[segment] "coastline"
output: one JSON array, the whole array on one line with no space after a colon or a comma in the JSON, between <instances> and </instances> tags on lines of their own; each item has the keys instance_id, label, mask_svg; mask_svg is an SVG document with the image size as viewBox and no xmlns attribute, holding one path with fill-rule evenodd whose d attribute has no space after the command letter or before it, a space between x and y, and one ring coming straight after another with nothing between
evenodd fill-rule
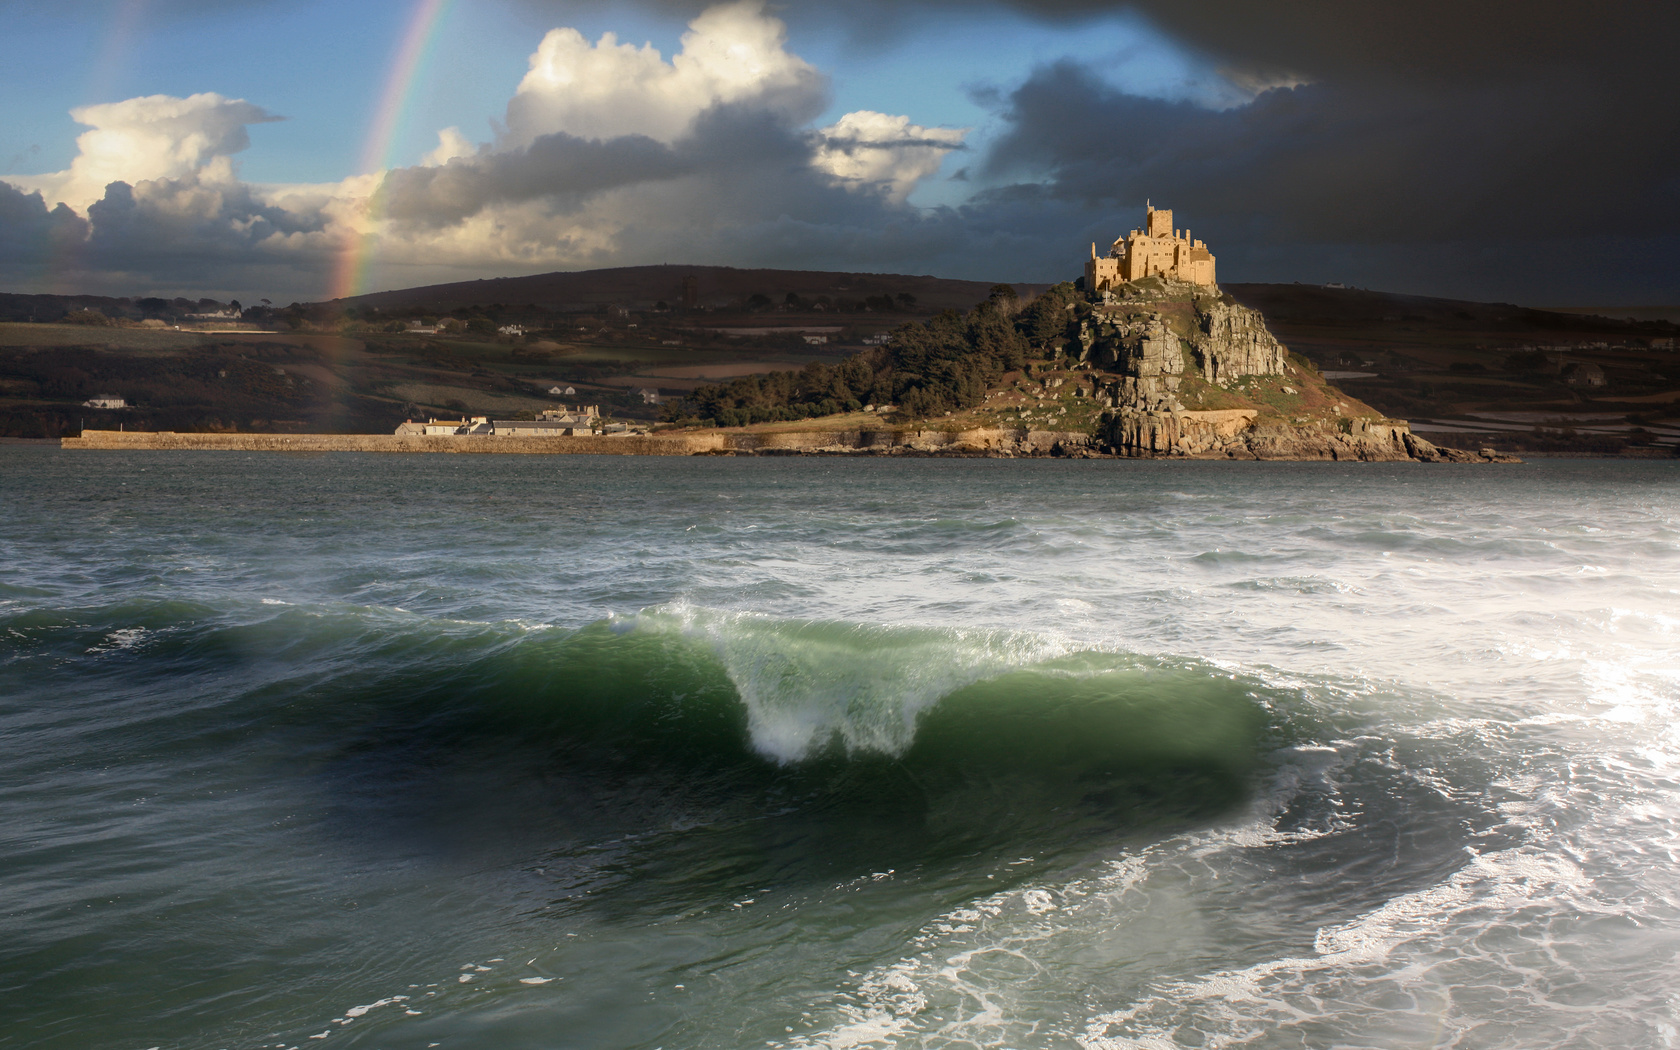
<instances>
[{"instance_id":1,"label":"coastline","mask_svg":"<svg viewBox=\"0 0 1680 1050\"><path fill-rule=\"evenodd\" d=\"M65 449L482 454L647 455L947 454L960 455L1099 455L1091 435L1076 432L988 429L951 431L885 428L872 430L714 430L697 432L573 437L418 436L412 435L192 433L84 430L80 436L60 439Z\"/></svg>"},{"instance_id":2,"label":"coastline","mask_svg":"<svg viewBox=\"0 0 1680 1050\"><path fill-rule=\"evenodd\" d=\"M755 455L945 456L1003 458L1147 458L1288 461L1520 462L1518 458L1487 450L1474 453L1436 447L1399 433L1380 443L1359 434L1350 441L1314 435L1311 441L1271 441L1186 452L1181 448L1131 448L1117 452L1092 435L1083 432L998 429L937 430L884 428L867 430L712 430L699 432L571 437L420 436L416 435L196 433L84 430L80 436L61 438L60 448L71 450L172 451L234 451L320 454L333 452L459 454L714 456Z\"/></svg>"}]
</instances>

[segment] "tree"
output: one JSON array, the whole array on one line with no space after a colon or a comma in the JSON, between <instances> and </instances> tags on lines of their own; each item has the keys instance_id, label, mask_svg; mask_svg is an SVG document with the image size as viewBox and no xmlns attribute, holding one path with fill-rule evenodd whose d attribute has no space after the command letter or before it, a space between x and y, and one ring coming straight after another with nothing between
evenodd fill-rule
<instances>
[{"instance_id":1,"label":"tree","mask_svg":"<svg viewBox=\"0 0 1680 1050\"><path fill-rule=\"evenodd\" d=\"M1064 282L1054 286L1028 304L1019 314L1017 324L1032 346L1052 350L1059 350L1069 336L1071 327L1075 320L1074 311L1069 309L1081 296L1072 283Z\"/></svg>"}]
</instances>

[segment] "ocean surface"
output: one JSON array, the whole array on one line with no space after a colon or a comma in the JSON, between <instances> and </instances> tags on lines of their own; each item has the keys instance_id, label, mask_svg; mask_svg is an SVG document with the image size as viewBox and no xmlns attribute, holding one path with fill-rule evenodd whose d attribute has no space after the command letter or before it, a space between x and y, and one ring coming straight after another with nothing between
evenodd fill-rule
<instances>
[{"instance_id":1,"label":"ocean surface","mask_svg":"<svg viewBox=\"0 0 1680 1050\"><path fill-rule=\"evenodd\" d=\"M1675 1047L1680 1041L1680 462L1544 461L1520 466L76 452L0 447L0 1047L52 1050L427 1048Z\"/></svg>"}]
</instances>

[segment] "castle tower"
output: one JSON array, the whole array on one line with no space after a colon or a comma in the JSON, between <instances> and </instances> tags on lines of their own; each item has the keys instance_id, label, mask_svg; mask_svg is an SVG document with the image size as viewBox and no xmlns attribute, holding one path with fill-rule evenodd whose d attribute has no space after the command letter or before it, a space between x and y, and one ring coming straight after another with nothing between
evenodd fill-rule
<instances>
[{"instance_id":1,"label":"castle tower","mask_svg":"<svg viewBox=\"0 0 1680 1050\"><path fill-rule=\"evenodd\" d=\"M1157 209L1146 202L1146 222L1143 231L1135 230L1115 242L1107 258L1097 258L1094 244L1091 258L1085 264L1087 290L1101 292L1118 285L1157 275L1173 280L1211 286L1215 285L1215 259L1204 243L1194 240L1189 230L1178 231L1173 228L1173 212L1168 209Z\"/></svg>"}]
</instances>

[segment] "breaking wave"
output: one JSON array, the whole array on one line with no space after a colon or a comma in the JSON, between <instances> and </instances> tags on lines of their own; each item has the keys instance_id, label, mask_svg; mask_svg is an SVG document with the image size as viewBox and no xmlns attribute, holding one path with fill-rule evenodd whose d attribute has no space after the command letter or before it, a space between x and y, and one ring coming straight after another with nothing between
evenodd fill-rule
<instances>
[{"instance_id":1,"label":"breaking wave","mask_svg":"<svg viewBox=\"0 0 1680 1050\"><path fill-rule=\"evenodd\" d=\"M1076 650L1034 635L821 621L791 621L672 605L577 628L428 620L389 610L258 605L233 609L167 601L15 615L0 621L12 667L74 658L74 674L123 680L126 740L163 750L225 745L231 734L258 759L303 759L360 826L432 825L446 820L514 824L524 819L491 800L500 794L530 808L532 784L546 785L538 808L572 813L553 846L682 828L752 827L776 840L800 839L818 828L821 847L887 864L1042 841L1078 841L1080 828L1109 831L1199 820L1243 800L1269 729L1263 687L1199 662ZM79 718L108 717L86 700Z\"/></svg>"}]
</instances>

